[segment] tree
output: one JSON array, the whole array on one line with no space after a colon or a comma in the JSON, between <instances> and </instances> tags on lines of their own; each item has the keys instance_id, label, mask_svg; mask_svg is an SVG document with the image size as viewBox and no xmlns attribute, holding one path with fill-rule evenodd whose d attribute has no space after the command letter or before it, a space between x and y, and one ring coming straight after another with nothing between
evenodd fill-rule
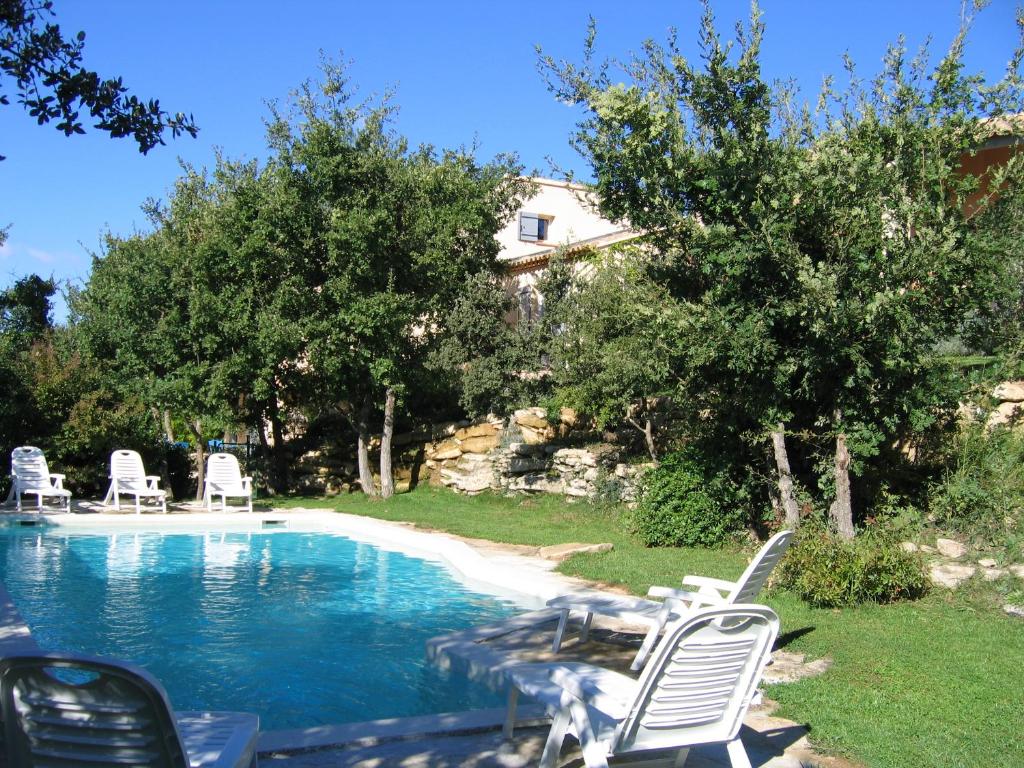
<instances>
[{"instance_id":1,"label":"tree","mask_svg":"<svg viewBox=\"0 0 1024 768\"><path fill-rule=\"evenodd\" d=\"M310 289L304 358L323 404L341 408L356 431L360 483L365 493L377 494L368 456L374 412L382 410L381 467L382 496L393 492L389 445L396 411L424 368L427 356L441 334L445 317L468 276L493 268L499 246L493 236L517 208L527 186L514 159L502 156L480 165L469 150L437 151L428 145L413 149L389 127L392 110L386 101L379 105L353 105L344 72L326 63L321 87L306 84L299 92L291 116L275 112L270 131L275 163L310 222L306 282Z\"/></svg>"},{"instance_id":2,"label":"tree","mask_svg":"<svg viewBox=\"0 0 1024 768\"><path fill-rule=\"evenodd\" d=\"M1010 265L1021 263L1021 241L1004 238L998 230L1020 227L1024 157L1018 156L986 181L991 191L971 213L964 203L984 182L961 168L961 158L985 139L986 118L1020 111L1024 103L1019 72L1023 49L1015 50L1004 78L992 87L964 71L963 53L971 20L969 16L944 57L929 71L927 47L910 61L901 42L889 48L883 72L866 86L848 61L849 89L840 93L827 80L815 112L796 106L792 88L762 79L759 56L764 27L757 5L731 45L720 40L708 2L699 34L704 67L693 67L679 48L673 32L665 46L647 41L642 54L624 64L594 62L595 26L591 25L582 66L542 57L554 95L587 110L572 141L592 165L602 214L644 229L652 253L646 272L684 313L672 365L680 405L685 406L693 436L729 450L738 472L767 480L768 458L781 433L798 440L779 470L794 459L797 472L817 483L832 505L832 519L848 536L853 533L852 496L844 490L849 478L885 473L894 445L940 420L957 402L931 349L938 340L953 336L1019 288L1003 277ZM624 82L613 81L611 67L620 67Z\"/></svg>"},{"instance_id":3,"label":"tree","mask_svg":"<svg viewBox=\"0 0 1024 768\"><path fill-rule=\"evenodd\" d=\"M191 116L179 112L172 115L164 111L157 100L144 101L130 94L120 78L105 79L81 66L86 33L80 31L71 39L66 39L58 26L46 20L54 16L52 0L0 0L0 71L14 79L18 100L40 125L59 119L56 128L68 136L84 132L79 112L84 108L95 121L94 127L117 137L133 136L143 154L164 141L163 134L168 129L175 138L184 132L195 137L198 131ZM0 92L0 104L9 104L8 96Z\"/></svg>"}]
</instances>

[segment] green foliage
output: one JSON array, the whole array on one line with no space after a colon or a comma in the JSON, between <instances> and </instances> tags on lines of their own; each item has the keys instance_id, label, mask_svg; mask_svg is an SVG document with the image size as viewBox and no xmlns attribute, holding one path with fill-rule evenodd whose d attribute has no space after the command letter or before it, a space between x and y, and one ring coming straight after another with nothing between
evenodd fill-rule
<instances>
[{"instance_id":1,"label":"green foliage","mask_svg":"<svg viewBox=\"0 0 1024 768\"><path fill-rule=\"evenodd\" d=\"M684 451L667 455L657 467L647 472L641 480L638 504L630 518L630 527L646 546L719 546L744 525L745 512L735 505L735 491L725 474L709 472L694 451Z\"/></svg>"},{"instance_id":2,"label":"green foliage","mask_svg":"<svg viewBox=\"0 0 1024 768\"><path fill-rule=\"evenodd\" d=\"M963 427L952 441L948 466L941 479L931 487L929 497L929 511L937 526L958 531L972 537L977 545L1007 548L1012 559L1019 559L1024 547L1024 435L1004 427L987 431L983 425L975 423Z\"/></svg>"},{"instance_id":3,"label":"green foliage","mask_svg":"<svg viewBox=\"0 0 1024 768\"><path fill-rule=\"evenodd\" d=\"M500 281L491 272L481 272L468 279L461 294L455 301L444 322L445 331L436 350L430 355L429 366L443 376L455 379L454 385L459 394L459 404L474 418L489 413L506 414L518 407L536 404L548 393L549 383L546 377L533 375L539 365L544 346L543 327L510 324L507 319L515 310L514 301Z\"/></svg>"},{"instance_id":4,"label":"green foliage","mask_svg":"<svg viewBox=\"0 0 1024 768\"><path fill-rule=\"evenodd\" d=\"M928 580L920 556L904 551L895 538L875 528L870 529L854 540L844 539L821 525L805 521L779 568L779 584L793 590L812 606L832 608L850 606L867 602L884 603L917 598L927 592Z\"/></svg>"},{"instance_id":5,"label":"green foliage","mask_svg":"<svg viewBox=\"0 0 1024 768\"><path fill-rule=\"evenodd\" d=\"M674 374L678 356L677 341L687 322L686 309L673 301L663 286L651 279L645 270L646 254L637 248L623 247L600 259L592 259L580 272L559 274L556 264L541 285L548 309L545 320L560 330L548 341L551 375L559 403L593 416L601 426L617 426L625 421L642 433L651 432L650 453L656 459L661 436L657 431L662 422L654 402L658 396L674 392Z\"/></svg>"},{"instance_id":6,"label":"green foliage","mask_svg":"<svg viewBox=\"0 0 1024 768\"><path fill-rule=\"evenodd\" d=\"M78 112L84 107L95 121L95 127L115 137L134 136L142 154L163 142L163 132L169 129L174 138L185 132L194 137L199 132L191 117L180 113L171 115L161 109L157 100L144 101L129 93L119 78L106 79L80 66L86 33L79 31L72 40L65 38L59 27L47 20L54 16L52 0L4 0L0 5L0 72L14 79L19 100L40 125L58 119L57 129L68 135L85 133ZM8 98L0 92L0 104L8 104Z\"/></svg>"},{"instance_id":7,"label":"green foliage","mask_svg":"<svg viewBox=\"0 0 1024 768\"><path fill-rule=\"evenodd\" d=\"M702 62L690 63L672 35L664 46L650 40L641 53L624 61L595 62L595 27L590 28L582 64L541 58L555 96L586 110L572 141L591 164L601 213L647 232L648 259L633 281L646 306L626 293L625 305L645 322L598 328L600 341L582 340L591 349L621 354L622 392L673 393L691 437L726 446L737 464L733 474L773 481L763 444L767 430L784 421L793 472L805 488L819 488L826 504L832 495L832 455L838 434L846 435L855 479L892 472L890 445L946 423L959 395L930 351L936 343L992 322L1005 324L1020 305L1024 251L1024 154L982 177L966 172L961 162L995 130L988 117L1018 113L1024 105L1020 48L1012 54L1005 77L994 86L964 71L963 55L971 17L931 71L927 48L911 59L901 42L889 48L881 74L866 82L847 60L849 87L840 94L827 79L815 112L802 108L788 85L765 82L760 66L764 27L757 5L732 42L721 39L708 2L699 32ZM600 374L574 377L566 396L612 404L596 387ZM874 476L853 488L864 513L882 482ZM673 333L651 332L664 315Z\"/></svg>"}]
</instances>

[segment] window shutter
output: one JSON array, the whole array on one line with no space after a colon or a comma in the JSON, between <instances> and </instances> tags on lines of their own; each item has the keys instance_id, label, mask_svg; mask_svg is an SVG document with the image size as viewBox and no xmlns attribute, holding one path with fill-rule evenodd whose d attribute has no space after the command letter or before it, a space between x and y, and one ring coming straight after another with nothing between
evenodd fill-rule
<instances>
[{"instance_id":1,"label":"window shutter","mask_svg":"<svg viewBox=\"0 0 1024 768\"><path fill-rule=\"evenodd\" d=\"M529 213L520 213L519 224L519 240L532 242L540 240L540 223L541 219L538 215Z\"/></svg>"}]
</instances>

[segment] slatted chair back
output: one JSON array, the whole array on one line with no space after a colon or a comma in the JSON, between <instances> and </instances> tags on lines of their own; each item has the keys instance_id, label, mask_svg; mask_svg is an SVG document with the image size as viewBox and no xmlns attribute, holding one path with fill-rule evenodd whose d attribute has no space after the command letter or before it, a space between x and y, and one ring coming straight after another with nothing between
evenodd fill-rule
<instances>
[{"instance_id":1,"label":"slatted chair back","mask_svg":"<svg viewBox=\"0 0 1024 768\"><path fill-rule=\"evenodd\" d=\"M51 488L52 484L48 467L45 456L40 448L32 446L20 446L13 450L11 456L12 477L20 489L24 490L36 488Z\"/></svg>"},{"instance_id":2,"label":"slatted chair back","mask_svg":"<svg viewBox=\"0 0 1024 768\"><path fill-rule=\"evenodd\" d=\"M111 455L111 480L117 484L120 491L139 490L145 491L148 489L144 465L140 454L134 450L115 450Z\"/></svg>"},{"instance_id":3,"label":"slatted chair back","mask_svg":"<svg viewBox=\"0 0 1024 768\"><path fill-rule=\"evenodd\" d=\"M216 453L209 456L206 469L206 482L213 493L218 493L222 491L241 491L243 486L240 468L237 458L233 454L227 453Z\"/></svg>"},{"instance_id":4,"label":"slatted chair back","mask_svg":"<svg viewBox=\"0 0 1024 768\"><path fill-rule=\"evenodd\" d=\"M700 610L670 627L640 677L637 695L626 718L619 725L612 747L612 754L679 747L703 743L727 742L735 738L756 689L779 629L779 619L772 610L763 606L740 604Z\"/></svg>"},{"instance_id":5,"label":"slatted chair back","mask_svg":"<svg viewBox=\"0 0 1024 768\"><path fill-rule=\"evenodd\" d=\"M776 534L767 541L736 582L736 586L727 597L727 603L750 603L755 602L772 571L787 551L793 535L792 531L785 530Z\"/></svg>"},{"instance_id":6,"label":"slatted chair back","mask_svg":"<svg viewBox=\"0 0 1024 768\"><path fill-rule=\"evenodd\" d=\"M0 709L3 721L5 743L9 765L44 768L60 766L129 766L140 768L188 768L188 760L165 693L157 681L140 669L93 658L58 654L45 654L37 656L19 656L0 660Z\"/></svg>"}]
</instances>

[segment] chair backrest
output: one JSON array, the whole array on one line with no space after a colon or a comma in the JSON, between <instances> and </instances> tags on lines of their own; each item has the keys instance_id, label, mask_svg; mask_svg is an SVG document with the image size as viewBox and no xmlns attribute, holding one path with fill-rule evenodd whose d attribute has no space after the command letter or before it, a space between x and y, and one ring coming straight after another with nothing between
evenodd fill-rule
<instances>
[{"instance_id":1,"label":"chair backrest","mask_svg":"<svg viewBox=\"0 0 1024 768\"><path fill-rule=\"evenodd\" d=\"M731 740L738 732L767 662L780 626L776 613L764 606L740 604L701 609L671 625L639 678L638 692L627 716L620 724L612 746L613 754Z\"/></svg>"},{"instance_id":2,"label":"chair backrest","mask_svg":"<svg viewBox=\"0 0 1024 768\"><path fill-rule=\"evenodd\" d=\"M70 654L47 653L38 655L12 656L0 660L0 702L8 764L12 766L102 765L128 765L140 768L188 768L188 760L165 693L159 683L143 670L116 661Z\"/></svg>"},{"instance_id":3,"label":"chair backrest","mask_svg":"<svg viewBox=\"0 0 1024 768\"><path fill-rule=\"evenodd\" d=\"M781 559L787 550L793 535L793 531L783 530L770 538L752 560L745 571L736 582L736 587L728 597L726 602L735 603L751 603L755 601L772 571Z\"/></svg>"},{"instance_id":4,"label":"chair backrest","mask_svg":"<svg viewBox=\"0 0 1024 768\"><path fill-rule=\"evenodd\" d=\"M206 469L206 481L212 486L227 488L242 486L241 473L237 458L231 453L214 453L208 457Z\"/></svg>"},{"instance_id":5,"label":"chair backrest","mask_svg":"<svg viewBox=\"0 0 1024 768\"><path fill-rule=\"evenodd\" d=\"M33 446L20 446L12 450L11 457L11 474L16 484L22 488L47 487L51 485L48 466L42 450Z\"/></svg>"},{"instance_id":6,"label":"chair backrest","mask_svg":"<svg viewBox=\"0 0 1024 768\"><path fill-rule=\"evenodd\" d=\"M129 485L138 483L145 484L145 471L141 456L137 451L123 449L114 451L111 455L111 478L120 484Z\"/></svg>"}]
</instances>

